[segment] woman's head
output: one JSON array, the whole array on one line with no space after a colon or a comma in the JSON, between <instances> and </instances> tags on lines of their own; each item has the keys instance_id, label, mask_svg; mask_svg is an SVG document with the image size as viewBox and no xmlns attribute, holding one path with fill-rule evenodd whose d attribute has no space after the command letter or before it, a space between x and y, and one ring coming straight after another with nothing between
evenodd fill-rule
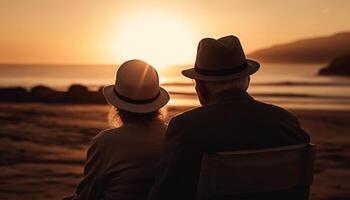
<instances>
[{"instance_id":1,"label":"woman's head","mask_svg":"<svg viewBox=\"0 0 350 200\"><path fill-rule=\"evenodd\" d=\"M141 60L129 60L122 64L118 69L115 84L107 86L103 88L103 94L108 103L112 105L109 115L109 121L112 126L119 126L128 123L142 123L146 124L150 122L162 121L163 119L161 108L167 104L170 98L168 92L159 86L159 79L157 71L152 66Z\"/></svg>"},{"instance_id":2,"label":"woman's head","mask_svg":"<svg viewBox=\"0 0 350 200\"><path fill-rule=\"evenodd\" d=\"M166 90L159 86L159 79L157 71L150 65L143 61L139 60L129 60L120 66L117 72L115 84L104 87L103 92L104 96L108 103L117 108L121 112L136 113L140 116L146 116L150 113L156 112L164 106L166 105L170 98Z\"/></svg>"}]
</instances>

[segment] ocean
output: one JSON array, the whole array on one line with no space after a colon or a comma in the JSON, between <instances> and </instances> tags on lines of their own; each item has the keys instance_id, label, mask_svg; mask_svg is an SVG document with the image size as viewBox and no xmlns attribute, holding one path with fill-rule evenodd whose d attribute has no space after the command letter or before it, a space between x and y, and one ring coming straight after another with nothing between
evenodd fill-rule
<instances>
[{"instance_id":1,"label":"ocean","mask_svg":"<svg viewBox=\"0 0 350 200\"><path fill-rule=\"evenodd\" d=\"M318 70L326 65L324 64L292 64L278 63L280 64L263 63L259 71L251 77L251 85L248 91L255 98L262 101L275 104L286 108L299 109L345 110L350 110L350 78L341 77L319 76L317 74ZM38 85L44 85L59 90L65 90L72 84L81 84L87 86L92 90L96 90L102 86L114 83L115 75L117 69L117 65L63 65L41 64L0 64L0 87L7 87L20 86L28 88ZM199 103L196 97L192 81L186 78L181 75L181 70L190 66L171 66L158 69L161 84L171 93L171 98L170 105L183 106L198 106Z\"/></svg>"}]
</instances>

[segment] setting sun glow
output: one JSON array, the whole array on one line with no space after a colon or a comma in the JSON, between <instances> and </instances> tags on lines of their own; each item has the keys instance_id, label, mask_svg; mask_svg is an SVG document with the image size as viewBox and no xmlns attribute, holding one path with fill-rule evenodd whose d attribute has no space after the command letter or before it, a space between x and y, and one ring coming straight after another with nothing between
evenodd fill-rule
<instances>
[{"instance_id":1,"label":"setting sun glow","mask_svg":"<svg viewBox=\"0 0 350 200\"><path fill-rule=\"evenodd\" d=\"M196 42L189 26L188 26L177 18L172 18L168 16L156 15L150 15L140 16L130 20L126 20L121 27L117 37L115 54L119 60L124 61L130 59L142 59L151 64L158 69L164 67L175 64L190 63L194 58Z\"/></svg>"}]
</instances>

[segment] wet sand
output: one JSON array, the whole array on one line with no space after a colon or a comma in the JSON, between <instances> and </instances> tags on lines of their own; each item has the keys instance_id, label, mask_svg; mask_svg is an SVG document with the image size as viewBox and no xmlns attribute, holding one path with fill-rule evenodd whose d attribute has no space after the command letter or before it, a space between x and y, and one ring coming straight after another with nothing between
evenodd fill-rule
<instances>
[{"instance_id":1,"label":"wet sand","mask_svg":"<svg viewBox=\"0 0 350 200\"><path fill-rule=\"evenodd\" d=\"M106 105L75 105L24 103L20 104L12 103L0 103L0 199L10 200L15 199L59 199L74 192L75 187L81 178L86 149L92 137L102 130L108 127L107 120L107 113L110 108ZM291 110L300 120L304 128L310 133L313 143L317 144L318 150L315 168L315 177L311 192L311 199L315 200L324 199L350 199L350 111ZM169 117L190 108L182 107L168 107Z\"/></svg>"}]
</instances>

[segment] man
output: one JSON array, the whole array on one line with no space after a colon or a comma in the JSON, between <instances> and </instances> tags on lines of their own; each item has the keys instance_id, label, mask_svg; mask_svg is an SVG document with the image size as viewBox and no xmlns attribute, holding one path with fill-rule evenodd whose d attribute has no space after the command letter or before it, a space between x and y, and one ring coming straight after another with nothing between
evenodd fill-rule
<instances>
[{"instance_id":1,"label":"man","mask_svg":"<svg viewBox=\"0 0 350 200\"><path fill-rule=\"evenodd\" d=\"M251 75L259 69L259 63L246 58L238 38L234 36L227 36L217 40L210 38L202 39L199 44L194 68L183 71L183 75L195 80L196 84L195 88L202 107L197 108L174 117L169 124L164 145L164 150L156 179L149 196L151 200L172 200L197 199L197 187L201 166L202 153L225 151L257 149L304 143L310 143L309 135L301 128L297 119L287 111L279 107L254 100L246 91L249 85ZM263 193L258 199L264 199Z\"/></svg>"}]
</instances>

